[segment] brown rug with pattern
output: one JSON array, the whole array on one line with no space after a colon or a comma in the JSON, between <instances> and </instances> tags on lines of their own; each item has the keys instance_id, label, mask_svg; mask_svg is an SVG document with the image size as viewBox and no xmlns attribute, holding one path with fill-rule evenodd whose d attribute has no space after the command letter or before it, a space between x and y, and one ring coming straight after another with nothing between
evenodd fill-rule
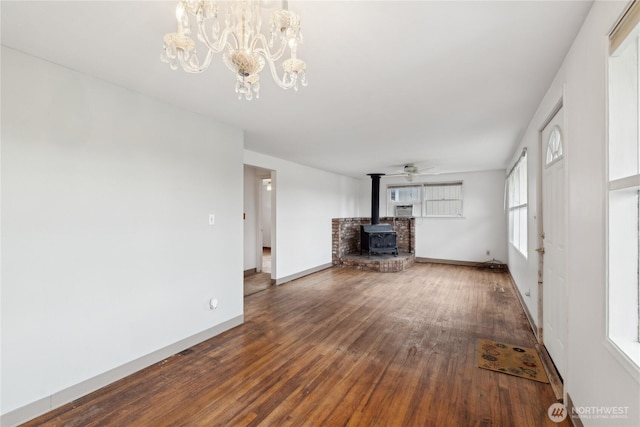
<instances>
[{"instance_id":1,"label":"brown rug with pattern","mask_svg":"<svg viewBox=\"0 0 640 427\"><path fill-rule=\"evenodd\" d=\"M549 383L546 373L539 357L535 349L515 345L501 342L479 339L478 342L478 367L512 375L545 383Z\"/></svg>"}]
</instances>

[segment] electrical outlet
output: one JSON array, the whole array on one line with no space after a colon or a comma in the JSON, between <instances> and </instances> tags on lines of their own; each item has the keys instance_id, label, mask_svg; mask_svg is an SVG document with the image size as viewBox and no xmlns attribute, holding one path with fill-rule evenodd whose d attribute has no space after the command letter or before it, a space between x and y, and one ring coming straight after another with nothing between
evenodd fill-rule
<instances>
[{"instance_id":1,"label":"electrical outlet","mask_svg":"<svg viewBox=\"0 0 640 427\"><path fill-rule=\"evenodd\" d=\"M211 298L209 302L209 308L212 310L216 309L218 305L218 300L215 298Z\"/></svg>"},{"instance_id":2,"label":"electrical outlet","mask_svg":"<svg viewBox=\"0 0 640 427\"><path fill-rule=\"evenodd\" d=\"M486 255L489 256L490 254L490 250L487 249L486 251Z\"/></svg>"}]
</instances>

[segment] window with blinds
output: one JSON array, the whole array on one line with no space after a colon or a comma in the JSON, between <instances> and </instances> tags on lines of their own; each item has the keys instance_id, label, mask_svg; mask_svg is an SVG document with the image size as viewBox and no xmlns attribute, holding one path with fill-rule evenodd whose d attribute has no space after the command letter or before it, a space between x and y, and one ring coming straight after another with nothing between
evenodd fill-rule
<instances>
[{"instance_id":1,"label":"window with blinds","mask_svg":"<svg viewBox=\"0 0 640 427\"><path fill-rule=\"evenodd\" d=\"M387 215L392 216L401 217L405 216L422 217L463 217L463 202L462 181L455 182L435 183L427 183L407 185L392 185L387 188Z\"/></svg>"},{"instance_id":2,"label":"window with blinds","mask_svg":"<svg viewBox=\"0 0 640 427\"><path fill-rule=\"evenodd\" d=\"M425 216L430 217L463 217L462 182L454 182L452 183L437 183L424 185L424 198Z\"/></svg>"}]
</instances>

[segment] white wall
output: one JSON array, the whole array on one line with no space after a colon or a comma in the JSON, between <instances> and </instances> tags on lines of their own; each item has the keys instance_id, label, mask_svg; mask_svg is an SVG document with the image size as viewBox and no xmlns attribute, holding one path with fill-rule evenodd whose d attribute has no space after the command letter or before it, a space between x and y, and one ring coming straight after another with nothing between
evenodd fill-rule
<instances>
[{"instance_id":1,"label":"white wall","mask_svg":"<svg viewBox=\"0 0 640 427\"><path fill-rule=\"evenodd\" d=\"M435 175L416 178L413 184L426 182L430 183L463 181L463 218L432 218L420 217L416 218L416 257L458 261L481 262L496 259L506 263L507 255L506 214L504 208L504 192L505 170ZM380 200L380 215L385 216L387 212L387 189L388 185L408 184L404 177L390 177L381 179ZM370 216L371 183L368 177L360 187L361 215L366 217ZM490 255L486 255L486 250L490 250Z\"/></svg>"},{"instance_id":2,"label":"white wall","mask_svg":"<svg viewBox=\"0 0 640 427\"><path fill-rule=\"evenodd\" d=\"M272 238L272 246L276 252L272 260L272 277L278 281L305 271L331 264L331 219L337 217L349 217L358 216L358 179L334 174L247 150L243 153L245 164L273 170L276 178L273 182L275 197L275 229Z\"/></svg>"},{"instance_id":3,"label":"white wall","mask_svg":"<svg viewBox=\"0 0 640 427\"><path fill-rule=\"evenodd\" d=\"M257 192L257 182L256 169L245 165L244 168L244 242L244 270L250 270L257 267L257 258L256 254L258 219Z\"/></svg>"},{"instance_id":4,"label":"white wall","mask_svg":"<svg viewBox=\"0 0 640 427\"><path fill-rule=\"evenodd\" d=\"M606 168L607 66L607 35L625 8L626 2L595 2L593 7L550 88L541 103L513 157L514 162L523 146L529 147L529 161L529 254L533 253L537 243L537 195L538 133L561 97L564 104L566 145L565 158L567 173L569 222L568 227L567 262L569 291L567 360L568 364L564 390L569 393L575 405L582 407L629 407L628 417L620 420L610 420L581 418L585 426L627 426L640 424L640 385L606 343L606 308L605 233ZM537 313L537 256L532 255L526 260L510 249L509 266L521 293L531 289L531 298L524 297L529 310L535 317Z\"/></svg>"},{"instance_id":5,"label":"white wall","mask_svg":"<svg viewBox=\"0 0 640 427\"><path fill-rule=\"evenodd\" d=\"M235 318L242 322L242 158L243 132L105 82L3 47L2 52L2 335L2 410L5 414ZM219 299L219 308L214 311L207 308L211 296ZM215 226L208 225L208 214L215 213Z\"/></svg>"}]
</instances>

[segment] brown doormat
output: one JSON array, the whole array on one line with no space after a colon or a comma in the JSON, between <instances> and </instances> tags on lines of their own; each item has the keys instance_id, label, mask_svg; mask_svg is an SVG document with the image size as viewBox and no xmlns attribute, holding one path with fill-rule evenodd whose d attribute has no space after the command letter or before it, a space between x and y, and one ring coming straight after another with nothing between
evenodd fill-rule
<instances>
[{"instance_id":1,"label":"brown doormat","mask_svg":"<svg viewBox=\"0 0 640 427\"><path fill-rule=\"evenodd\" d=\"M547 376L541 361L535 349L494 341L478 339L478 367L512 375L545 383L549 383Z\"/></svg>"}]
</instances>

